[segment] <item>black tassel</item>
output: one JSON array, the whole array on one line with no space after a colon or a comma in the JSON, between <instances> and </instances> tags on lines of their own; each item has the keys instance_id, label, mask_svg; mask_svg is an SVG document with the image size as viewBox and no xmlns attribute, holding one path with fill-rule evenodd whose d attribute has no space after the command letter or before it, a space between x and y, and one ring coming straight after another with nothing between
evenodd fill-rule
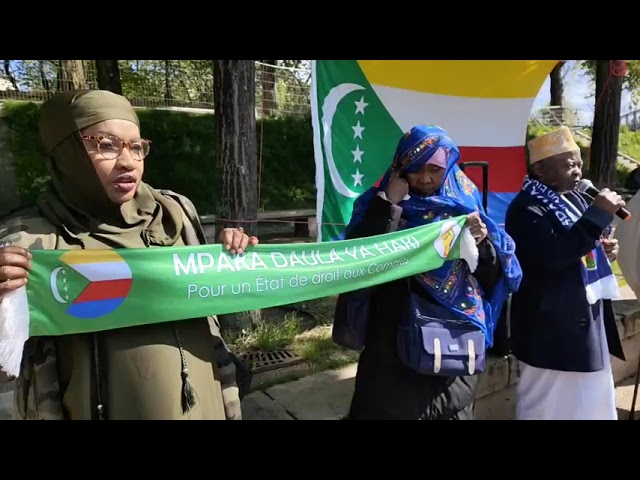
<instances>
[{"instance_id":1,"label":"black tassel","mask_svg":"<svg viewBox=\"0 0 640 480\"><path fill-rule=\"evenodd\" d=\"M184 415L191 410L196 404L196 398L195 391L188 375L188 370L184 353L181 343L179 334L175 323L173 326L181 359L182 368L181 375L182 379L181 400L182 411Z\"/></svg>"},{"instance_id":2,"label":"black tassel","mask_svg":"<svg viewBox=\"0 0 640 480\"><path fill-rule=\"evenodd\" d=\"M182 371L182 393L181 397L182 403L182 412L186 413L192 409L195 405L196 400L195 398L195 394L192 383L188 377L188 369L184 368Z\"/></svg>"},{"instance_id":3,"label":"black tassel","mask_svg":"<svg viewBox=\"0 0 640 480\"><path fill-rule=\"evenodd\" d=\"M103 383L102 383L100 355L98 334L93 334L93 351L95 370L96 383L97 405L96 407L99 420L105 420L105 409L102 400Z\"/></svg>"}]
</instances>

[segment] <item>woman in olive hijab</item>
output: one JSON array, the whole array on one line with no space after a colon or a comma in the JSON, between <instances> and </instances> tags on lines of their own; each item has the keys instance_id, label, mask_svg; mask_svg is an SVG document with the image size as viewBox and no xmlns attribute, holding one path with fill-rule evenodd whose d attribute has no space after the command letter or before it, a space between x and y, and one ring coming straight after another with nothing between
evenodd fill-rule
<instances>
[{"instance_id":1,"label":"woman in olive hijab","mask_svg":"<svg viewBox=\"0 0 640 480\"><path fill-rule=\"evenodd\" d=\"M0 264L5 279L0 274L0 295L25 284L28 273L28 249L43 248L44 242L56 249L148 248L194 244L193 226L181 202L154 189L141 181L150 142L141 138L139 120L130 103L122 96L100 90L65 92L46 101L41 108L40 135L48 155L47 166L51 179L51 188L39 199L35 213L17 217L0 229L0 246L4 240ZM234 371L228 352L221 339L215 323L203 318L171 323L162 323L89 334L30 339L26 346L21 373L17 380L15 411L18 418L110 419L241 419L238 390L229 375ZM219 237L232 254L258 242L238 229L225 229Z\"/></svg>"}]
</instances>

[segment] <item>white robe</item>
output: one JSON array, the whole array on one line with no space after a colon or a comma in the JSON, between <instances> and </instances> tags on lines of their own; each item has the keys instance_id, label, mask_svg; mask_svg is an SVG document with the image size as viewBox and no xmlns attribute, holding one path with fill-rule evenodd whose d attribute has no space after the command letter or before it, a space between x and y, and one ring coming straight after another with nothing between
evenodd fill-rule
<instances>
[{"instance_id":1,"label":"white robe","mask_svg":"<svg viewBox=\"0 0 640 480\"><path fill-rule=\"evenodd\" d=\"M517 386L516 420L618 420L615 399L615 389L602 312L599 317L604 368L595 372L565 372L538 368L519 361L520 376Z\"/></svg>"}]
</instances>

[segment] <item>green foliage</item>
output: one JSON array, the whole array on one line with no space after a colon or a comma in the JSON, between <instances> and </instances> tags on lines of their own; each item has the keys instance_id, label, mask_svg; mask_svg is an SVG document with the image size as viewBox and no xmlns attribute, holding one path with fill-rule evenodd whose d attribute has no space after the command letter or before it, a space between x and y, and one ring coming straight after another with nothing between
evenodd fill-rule
<instances>
[{"instance_id":1,"label":"green foliage","mask_svg":"<svg viewBox=\"0 0 640 480\"><path fill-rule=\"evenodd\" d=\"M211 108L213 101L213 60L118 60L118 64L123 93L135 106L175 106L205 108ZM62 86L58 80L62 69L61 60L0 60L7 68L6 74L19 85L23 99L42 99L61 90ZM308 111L310 99L310 68L308 60L275 60L285 69L279 68L273 74L276 82L273 94L277 95L278 113L287 113ZM89 88L98 88L95 60L82 60L82 72L83 82ZM265 81L262 72L263 67L259 62L256 66L256 107L260 109L263 90L272 87L273 79Z\"/></svg>"},{"instance_id":2,"label":"green foliage","mask_svg":"<svg viewBox=\"0 0 640 480\"><path fill-rule=\"evenodd\" d=\"M527 130L527 141L550 132L556 129L558 127L546 126L541 125L531 122L529 122Z\"/></svg>"},{"instance_id":3,"label":"green foliage","mask_svg":"<svg viewBox=\"0 0 640 480\"><path fill-rule=\"evenodd\" d=\"M629 72L623 78L623 88L632 92L632 100L636 103L640 100L638 91L640 88L640 60L625 60ZM595 76L596 60L581 60L579 65L585 72L592 82L595 85Z\"/></svg>"},{"instance_id":4,"label":"green foliage","mask_svg":"<svg viewBox=\"0 0 640 480\"><path fill-rule=\"evenodd\" d=\"M49 179L45 165L46 153L40 140L38 128L39 106L33 103L13 102L5 102L1 112L7 126L7 144L15 160L14 167L16 178L17 194L24 203L33 203L41 191L45 189Z\"/></svg>"},{"instance_id":5,"label":"green foliage","mask_svg":"<svg viewBox=\"0 0 640 480\"><path fill-rule=\"evenodd\" d=\"M142 127L142 136L152 141L151 151L145 162L145 181L157 188L169 188L190 197L202 214L213 213L216 200L215 182L216 174L216 148L214 115L147 109L137 109ZM315 204L315 170L311 119L277 118L257 122L257 139L258 159L260 163L260 145L262 140L262 169L261 182L256 178L256 188L260 188L261 209L276 209L313 208ZM25 102L6 102L1 114L8 128L8 145L13 155L19 198L25 202L32 202L46 185L45 154L39 138L37 124L39 105Z\"/></svg>"},{"instance_id":6,"label":"green foliage","mask_svg":"<svg viewBox=\"0 0 640 480\"><path fill-rule=\"evenodd\" d=\"M620 128L619 143L619 151L628 155L636 160L640 160L640 132L636 131L630 131L626 125ZM618 183L621 185L625 185L632 170L619 166L618 169Z\"/></svg>"},{"instance_id":7,"label":"green foliage","mask_svg":"<svg viewBox=\"0 0 640 480\"><path fill-rule=\"evenodd\" d=\"M620 130L619 141L619 147L620 151L630 156L635 159L640 160L640 132L635 132L629 130L628 126L622 126Z\"/></svg>"},{"instance_id":8,"label":"green foliage","mask_svg":"<svg viewBox=\"0 0 640 480\"><path fill-rule=\"evenodd\" d=\"M213 93L213 74L211 61L199 60L118 60L124 96L128 98L165 98L168 92L173 100L195 102L211 103ZM169 90L167 93L167 80L169 80Z\"/></svg>"},{"instance_id":9,"label":"green foliage","mask_svg":"<svg viewBox=\"0 0 640 480\"><path fill-rule=\"evenodd\" d=\"M194 114L182 112L174 112L165 110L137 109L141 125L141 135L152 142L149 156L145 160L145 181L157 188L168 188L188 196L202 213L213 213L216 199L215 191L216 165L215 128L213 115Z\"/></svg>"},{"instance_id":10,"label":"green foliage","mask_svg":"<svg viewBox=\"0 0 640 480\"><path fill-rule=\"evenodd\" d=\"M313 133L310 117L303 120L292 117L279 119L268 119L258 123L257 130L258 145L263 134L261 199L263 209L301 208L311 208L315 206L316 191L315 186L315 164L313 148ZM264 128L260 127L263 122Z\"/></svg>"}]
</instances>

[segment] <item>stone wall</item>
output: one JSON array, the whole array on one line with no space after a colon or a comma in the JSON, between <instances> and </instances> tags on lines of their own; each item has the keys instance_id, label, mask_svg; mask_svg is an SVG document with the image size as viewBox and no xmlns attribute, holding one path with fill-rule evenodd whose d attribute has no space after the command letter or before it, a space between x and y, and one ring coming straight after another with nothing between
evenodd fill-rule
<instances>
[{"instance_id":1,"label":"stone wall","mask_svg":"<svg viewBox=\"0 0 640 480\"><path fill-rule=\"evenodd\" d=\"M515 388L519 375L516 359L512 356L498 358L492 358L486 371L481 380L480 389L478 397L476 416L477 420L490 419L513 419L515 415ZM640 303L636 299L615 301L614 304L619 334L622 339L622 345L628 361L624 362L614 357L611 357L614 381L617 385L629 378L635 376L640 356Z\"/></svg>"}]
</instances>

